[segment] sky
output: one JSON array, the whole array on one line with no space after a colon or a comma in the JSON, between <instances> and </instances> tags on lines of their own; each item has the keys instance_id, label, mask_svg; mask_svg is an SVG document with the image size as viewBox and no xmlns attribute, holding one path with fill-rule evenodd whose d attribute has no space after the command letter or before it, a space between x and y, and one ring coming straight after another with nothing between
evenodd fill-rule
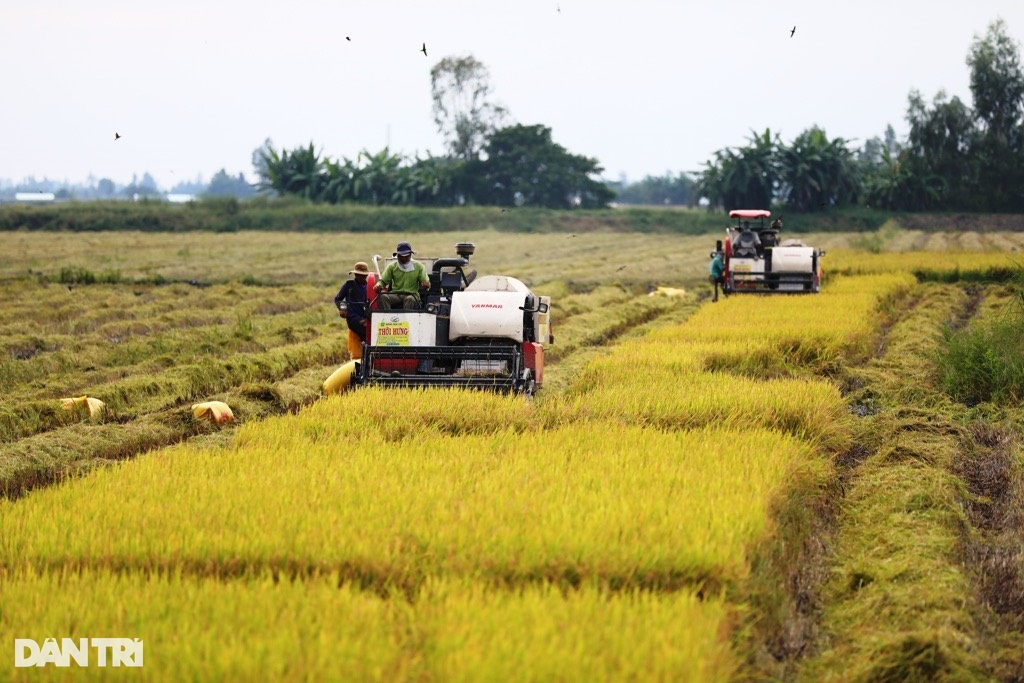
<instances>
[{"instance_id":1,"label":"sky","mask_svg":"<svg viewBox=\"0 0 1024 683\"><path fill-rule=\"evenodd\" d=\"M597 159L608 181L698 171L720 148L745 146L754 131L773 130L787 143L812 125L859 146L892 125L899 137L905 137L907 97L916 88L928 102L941 90L970 104L968 53L972 42L1000 17L1016 42L1024 41L1024 2L1004 0L865 0L845 4L816 0L625 0L518 0L512 3L457 0L274 0L187 0L155 3L136 0L3 0L0 6L0 179L18 182L30 176L79 183L106 177L122 185L148 171L163 189L201 176L207 182L219 169L254 180L251 153L269 138L277 150L313 144L326 158L355 160L361 151L377 153L386 147L409 158L446 153L433 119L430 70L443 57L472 56L488 69L493 101L507 108L514 123L549 126L553 140L570 152Z\"/></svg>"}]
</instances>

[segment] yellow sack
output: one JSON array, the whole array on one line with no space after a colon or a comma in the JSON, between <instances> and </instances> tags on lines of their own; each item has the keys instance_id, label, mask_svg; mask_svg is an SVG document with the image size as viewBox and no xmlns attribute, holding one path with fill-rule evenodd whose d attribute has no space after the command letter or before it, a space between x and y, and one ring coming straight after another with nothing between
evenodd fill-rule
<instances>
[{"instance_id":1,"label":"yellow sack","mask_svg":"<svg viewBox=\"0 0 1024 683\"><path fill-rule=\"evenodd\" d=\"M659 286L656 290L649 293L649 296L663 295L673 297L682 297L686 295L686 290L684 289L668 287L663 287Z\"/></svg>"},{"instance_id":2,"label":"yellow sack","mask_svg":"<svg viewBox=\"0 0 1024 683\"><path fill-rule=\"evenodd\" d=\"M105 410L105 406L104 402L98 399L86 396L82 396L71 398L61 398L62 406L65 410L80 410L88 414L90 419L96 419L101 418Z\"/></svg>"},{"instance_id":3,"label":"yellow sack","mask_svg":"<svg viewBox=\"0 0 1024 683\"><path fill-rule=\"evenodd\" d=\"M355 361L349 361L344 364L328 377L323 384L323 392L328 395L338 394L348 389L351 385L351 378L356 366Z\"/></svg>"},{"instance_id":4,"label":"yellow sack","mask_svg":"<svg viewBox=\"0 0 1024 683\"><path fill-rule=\"evenodd\" d=\"M226 403L219 401L209 401L192 405L193 416L198 420L206 419L215 424L224 424L233 420L234 416L232 411Z\"/></svg>"}]
</instances>

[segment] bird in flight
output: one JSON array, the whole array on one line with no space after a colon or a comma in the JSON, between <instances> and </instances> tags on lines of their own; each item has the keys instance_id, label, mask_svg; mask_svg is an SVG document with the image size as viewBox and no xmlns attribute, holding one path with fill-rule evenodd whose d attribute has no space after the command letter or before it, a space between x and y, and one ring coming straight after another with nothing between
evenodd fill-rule
<instances>
[{"instance_id":1,"label":"bird in flight","mask_svg":"<svg viewBox=\"0 0 1024 683\"><path fill-rule=\"evenodd\" d=\"M616 272L618 272L623 270L628 266L624 265L620 265L616 270Z\"/></svg>"},{"instance_id":2,"label":"bird in flight","mask_svg":"<svg viewBox=\"0 0 1024 683\"><path fill-rule=\"evenodd\" d=\"M423 52L424 55L427 56L427 50L425 44L424 42L420 51Z\"/></svg>"},{"instance_id":3,"label":"bird in flight","mask_svg":"<svg viewBox=\"0 0 1024 683\"><path fill-rule=\"evenodd\" d=\"M346 35L346 40L349 41L351 41L351 38L347 36Z\"/></svg>"},{"instance_id":4,"label":"bird in flight","mask_svg":"<svg viewBox=\"0 0 1024 683\"><path fill-rule=\"evenodd\" d=\"M119 139L121 137L119 133L115 132L115 141Z\"/></svg>"},{"instance_id":5,"label":"bird in flight","mask_svg":"<svg viewBox=\"0 0 1024 683\"><path fill-rule=\"evenodd\" d=\"M791 38L794 36L796 28L796 26L794 26L791 31L791 35L790 33Z\"/></svg>"}]
</instances>

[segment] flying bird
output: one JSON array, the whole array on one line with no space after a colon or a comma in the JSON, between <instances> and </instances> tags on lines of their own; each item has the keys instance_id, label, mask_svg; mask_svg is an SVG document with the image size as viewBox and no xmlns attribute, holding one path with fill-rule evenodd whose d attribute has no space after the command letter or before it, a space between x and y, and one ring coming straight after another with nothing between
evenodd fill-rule
<instances>
[{"instance_id":1,"label":"flying bird","mask_svg":"<svg viewBox=\"0 0 1024 683\"><path fill-rule=\"evenodd\" d=\"M119 133L115 132L115 141L119 139L121 137Z\"/></svg>"},{"instance_id":2,"label":"flying bird","mask_svg":"<svg viewBox=\"0 0 1024 683\"><path fill-rule=\"evenodd\" d=\"M791 35L790 33L791 38L794 36L796 28L796 26L794 26L791 31Z\"/></svg>"},{"instance_id":3,"label":"flying bird","mask_svg":"<svg viewBox=\"0 0 1024 683\"><path fill-rule=\"evenodd\" d=\"M351 38L347 36L346 35L346 40L349 41L351 41Z\"/></svg>"},{"instance_id":4,"label":"flying bird","mask_svg":"<svg viewBox=\"0 0 1024 683\"><path fill-rule=\"evenodd\" d=\"M618 272L623 270L628 266L624 265L622 265L618 267L615 272Z\"/></svg>"},{"instance_id":5,"label":"flying bird","mask_svg":"<svg viewBox=\"0 0 1024 683\"><path fill-rule=\"evenodd\" d=\"M427 50L425 44L424 42L420 51L423 52L424 55L427 56Z\"/></svg>"}]
</instances>

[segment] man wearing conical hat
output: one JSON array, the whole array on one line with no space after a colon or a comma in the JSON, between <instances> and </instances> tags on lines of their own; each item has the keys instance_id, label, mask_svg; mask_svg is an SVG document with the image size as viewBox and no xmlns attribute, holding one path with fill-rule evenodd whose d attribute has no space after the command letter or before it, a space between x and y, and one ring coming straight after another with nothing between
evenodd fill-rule
<instances>
[{"instance_id":1,"label":"man wearing conical hat","mask_svg":"<svg viewBox=\"0 0 1024 683\"><path fill-rule=\"evenodd\" d=\"M341 317L346 319L348 327L348 346L351 358L355 360L361 359L362 344L366 341L367 321L368 284L367 280L370 272L366 262L357 262L349 273L354 278L345 282L337 294L334 301Z\"/></svg>"}]
</instances>

